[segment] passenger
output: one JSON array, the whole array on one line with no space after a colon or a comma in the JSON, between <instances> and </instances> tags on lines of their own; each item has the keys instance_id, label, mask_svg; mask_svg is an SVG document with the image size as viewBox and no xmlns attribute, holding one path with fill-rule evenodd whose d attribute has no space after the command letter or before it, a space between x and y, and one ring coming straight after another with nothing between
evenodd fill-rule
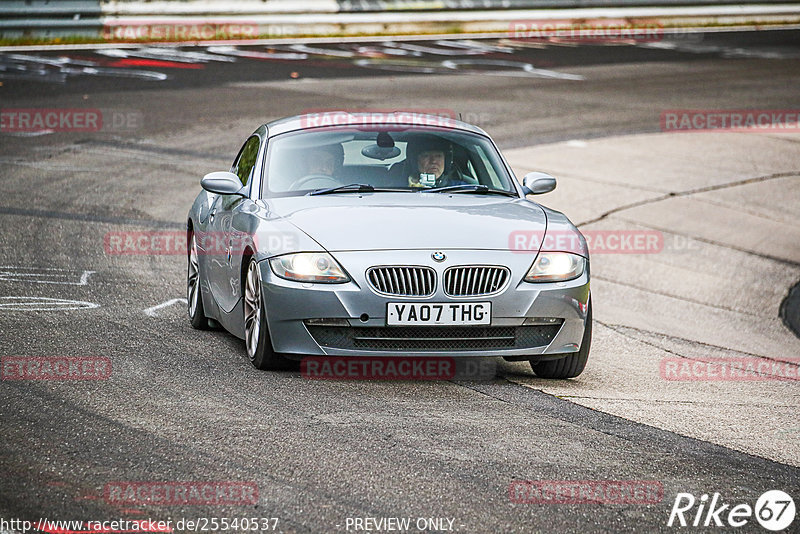
<instances>
[{"instance_id":1,"label":"passenger","mask_svg":"<svg viewBox=\"0 0 800 534\"><path fill-rule=\"evenodd\" d=\"M307 170L306 175L319 175L333 177L337 176L340 172L343 166L344 152L340 143L314 148L307 156Z\"/></svg>"}]
</instances>

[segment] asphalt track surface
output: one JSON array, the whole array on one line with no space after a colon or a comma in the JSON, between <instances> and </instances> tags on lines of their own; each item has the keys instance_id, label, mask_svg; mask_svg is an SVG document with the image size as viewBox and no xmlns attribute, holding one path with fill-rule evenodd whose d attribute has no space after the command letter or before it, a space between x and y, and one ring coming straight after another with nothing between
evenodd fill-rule
<instances>
[{"instance_id":1,"label":"asphalt track surface","mask_svg":"<svg viewBox=\"0 0 800 534\"><path fill-rule=\"evenodd\" d=\"M763 492L779 488L800 502L800 459L759 456L691 435L641 423L635 414L615 415L543 392L550 386L524 384L519 365L499 364L496 378L477 382L309 381L294 372L258 372L248 363L242 342L222 331L192 330L181 302L154 308L185 295L185 257L178 255L107 255L103 240L107 232L181 229L203 173L227 168L244 139L260 123L313 108L450 109L485 128L505 150L550 143L659 132L662 109L794 109L800 85L800 32L783 32L696 35L659 43L482 43L499 48L470 55L454 55L450 46L414 42L428 51L399 46L390 54L382 43L317 45L328 53L262 46L212 52L204 49L0 53L2 108L93 108L122 121L99 132L3 133L1 139L0 249L4 271L0 279L0 356L93 356L110 358L114 373L103 381L1 381L0 386L0 518L30 520L172 519L257 517L278 518L277 529L284 532L346 532L349 518L448 518L458 532L671 532L666 523L677 493L720 494L727 504L754 503ZM650 504L536 504L512 502L508 487L517 480L651 481L661 485L664 494ZM257 486L257 504L187 505L120 503L104 497L104 488L124 482L240 481ZM592 388L593 357L585 375L569 384L572 391ZM618 346L617 360L637 359L637 344ZM797 382L791 382L781 402L797 401ZM736 532L765 532L754 519ZM797 426L783 438L796 451ZM787 258L782 266L795 274L799 262ZM304 59L253 54L309 54ZM561 206L577 222L591 219ZM795 281L779 279L784 294ZM721 156L708 152L710 167Z\"/></svg>"}]
</instances>

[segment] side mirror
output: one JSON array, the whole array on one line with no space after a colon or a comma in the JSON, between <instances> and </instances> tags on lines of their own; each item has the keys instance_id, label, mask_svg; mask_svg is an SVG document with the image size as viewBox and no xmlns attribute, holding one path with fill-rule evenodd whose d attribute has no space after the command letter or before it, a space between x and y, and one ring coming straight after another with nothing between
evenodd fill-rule
<instances>
[{"instance_id":1,"label":"side mirror","mask_svg":"<svg viewBox=\"0 0 800 534\"><path fill-rule=\"evenodd\" d=\"M552 176L543 172L531 172L524 176L523 181L523 192L525 195L532 194L536 195L551 192L556 188L556 179Z\"/></svg>"},{"instance_id":2,"label":"side mirror","mask_svg":"<svg viewBox=\"0 0 800 534\"><path fill-rule=\"evenodd\" d=\"M226 195L239 193L243 186L237 175L226 171L219 171L210 173L204 176L201 181L201 185L204 190L212 193Z\"/></svg>"}]
</instances>

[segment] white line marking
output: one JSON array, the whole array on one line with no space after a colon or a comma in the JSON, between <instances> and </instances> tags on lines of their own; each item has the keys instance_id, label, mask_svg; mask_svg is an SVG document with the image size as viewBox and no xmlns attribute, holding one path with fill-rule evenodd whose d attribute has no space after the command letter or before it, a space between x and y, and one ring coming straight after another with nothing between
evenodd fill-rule
<instances>
[{"instance_id":1,"label":"white line marking","mask_svg":"<svg viewBox=\"0 0 800 534\"><path fill-rule=\"evenodd\" d=\"M304 60L308 58L308 55L304 53L292 53L288 52L272 53L262 52L251 50L239 50L231 46L212 46L207 48L208 51L217 54L228 56L242 57L254 59L274 59L297 60Z\"/></svg>"},{"instance_id":2,"label":"white line marking","mask_svg":"<svg viewBox=\"0 0 800 534\"><path fill-rule=\"evenodd\" d=\"M190 51L172 48L150 47L142 47L138 49L115 49L97 50L97 54L118 58L126 58L135 57L147 59L164 60L170 60L175 62L188 63L205 63L209 61L228 62L236 61L234 59L204 52Z\"/></svg>"},{"instance_id":3,"label":"white line marking","mask_svg":"<svg viewBox=\"0 0 800 534\"><path fill-rule=\"evenodd\" d=\"M0 297L0 311L56 311L99 308L99 304L81 301L42 297L22 297L10 296L8 297ZM29 307L31 306L40 306L38 307Z\"/></svg>"},{"instance_id":4,"label":"white line marking","mask_svg":"<svg viewBox=\"0 0 800 534\"><path fill-rule=\"evenodd\" d=\"M16 137L36 137L44 135L48 135L56 132L55 130L45 129L46 130L41 130L26 132L3 132L4 136L5 135Z\"/></svg>"},{"instance_id":5,"label":"white line marking","mask_svg":"<svg viewBox=\"0 0 800 534\"><path fill-rule=\"evenodd\" d=\"M463 74L473 74L501 76L528 77L526 76L537 77L552 78L568 80L584 80L585 78L581 75L565 73L546 69L540 69L529 63L524 62L490 59L459 59L455 60L446 60L441 62L442 66L456 73ZM460 70L461 65L468 66L507 67L514 70L496 70L472 69Z\"/></svg>"},{"instance_id":6,"label":"white line marking","mask_svg":"<svg viewBox=\"0 0 800 534\"><path fill-rule=\"evenodd\" d=\"M287 47L295 52L307 54L313 54L336 57L351 58L355 56L355 53L351 51L340 50L314 47L303 44L294 44Z\"/></svg>"},{"instance_id":7,"label":"white line marking","mask_svg":"<svg viewBox=\"0 0 800 534\"><path fill-rule=\"evenodd\" d=\"M0 281L10 281L53 284L83 286L88 284L89 277L97 271L87 270L74 270L54 268L46 268L7 266L0 266ZM80 277L77 282L58 280L58 278L66 278L69 277L73 278Z\"/></svg>"},{"instance_id":8,"label":"white line marking","mask_svg":"<svg viewBox=\"0 0 800 534\"><path fill-rule=\"evenodd\" d=\"M435 47L418 45L403 43L387 43L386 45L406 50L434 55L449 56L480 55L486 54L488 52L484 50L478 50L466 48L458 48L450 46L446 48L442 47Z\"/></svg>"},{"instance_id":9,"label":"white line marking","mask_svg":"<svg viewBox=\"0 0 800 534\"><path fill-rule=\"evenodd\" d=\"M143 310L145 314L152 317L156 317L157 315L156 311L163 308L167 307L180 302L188 305L187 299L183 298L175 298L162 303L147 309Z\"/></svg>"}]
</instances>

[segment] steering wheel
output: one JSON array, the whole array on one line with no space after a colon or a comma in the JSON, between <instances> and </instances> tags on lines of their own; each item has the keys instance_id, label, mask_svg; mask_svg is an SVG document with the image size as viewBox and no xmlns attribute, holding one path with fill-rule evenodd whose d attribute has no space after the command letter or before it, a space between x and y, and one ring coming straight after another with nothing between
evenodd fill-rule
<instances>
[{"instance_id":1,"label":"steering wheel","mask_svg":"<svg viewBox=\"0 0 800 534\"><path fill-rule=\"evenodd\" d=\"M329 176L318 174L311 174L302 178L290 186L289 191L295 191L303 189L306 184L315 180L320 180L327 183L323 183L318 187L313 187L315 188L335 187L343 184Z\"/></svg>"}]
</instances>

